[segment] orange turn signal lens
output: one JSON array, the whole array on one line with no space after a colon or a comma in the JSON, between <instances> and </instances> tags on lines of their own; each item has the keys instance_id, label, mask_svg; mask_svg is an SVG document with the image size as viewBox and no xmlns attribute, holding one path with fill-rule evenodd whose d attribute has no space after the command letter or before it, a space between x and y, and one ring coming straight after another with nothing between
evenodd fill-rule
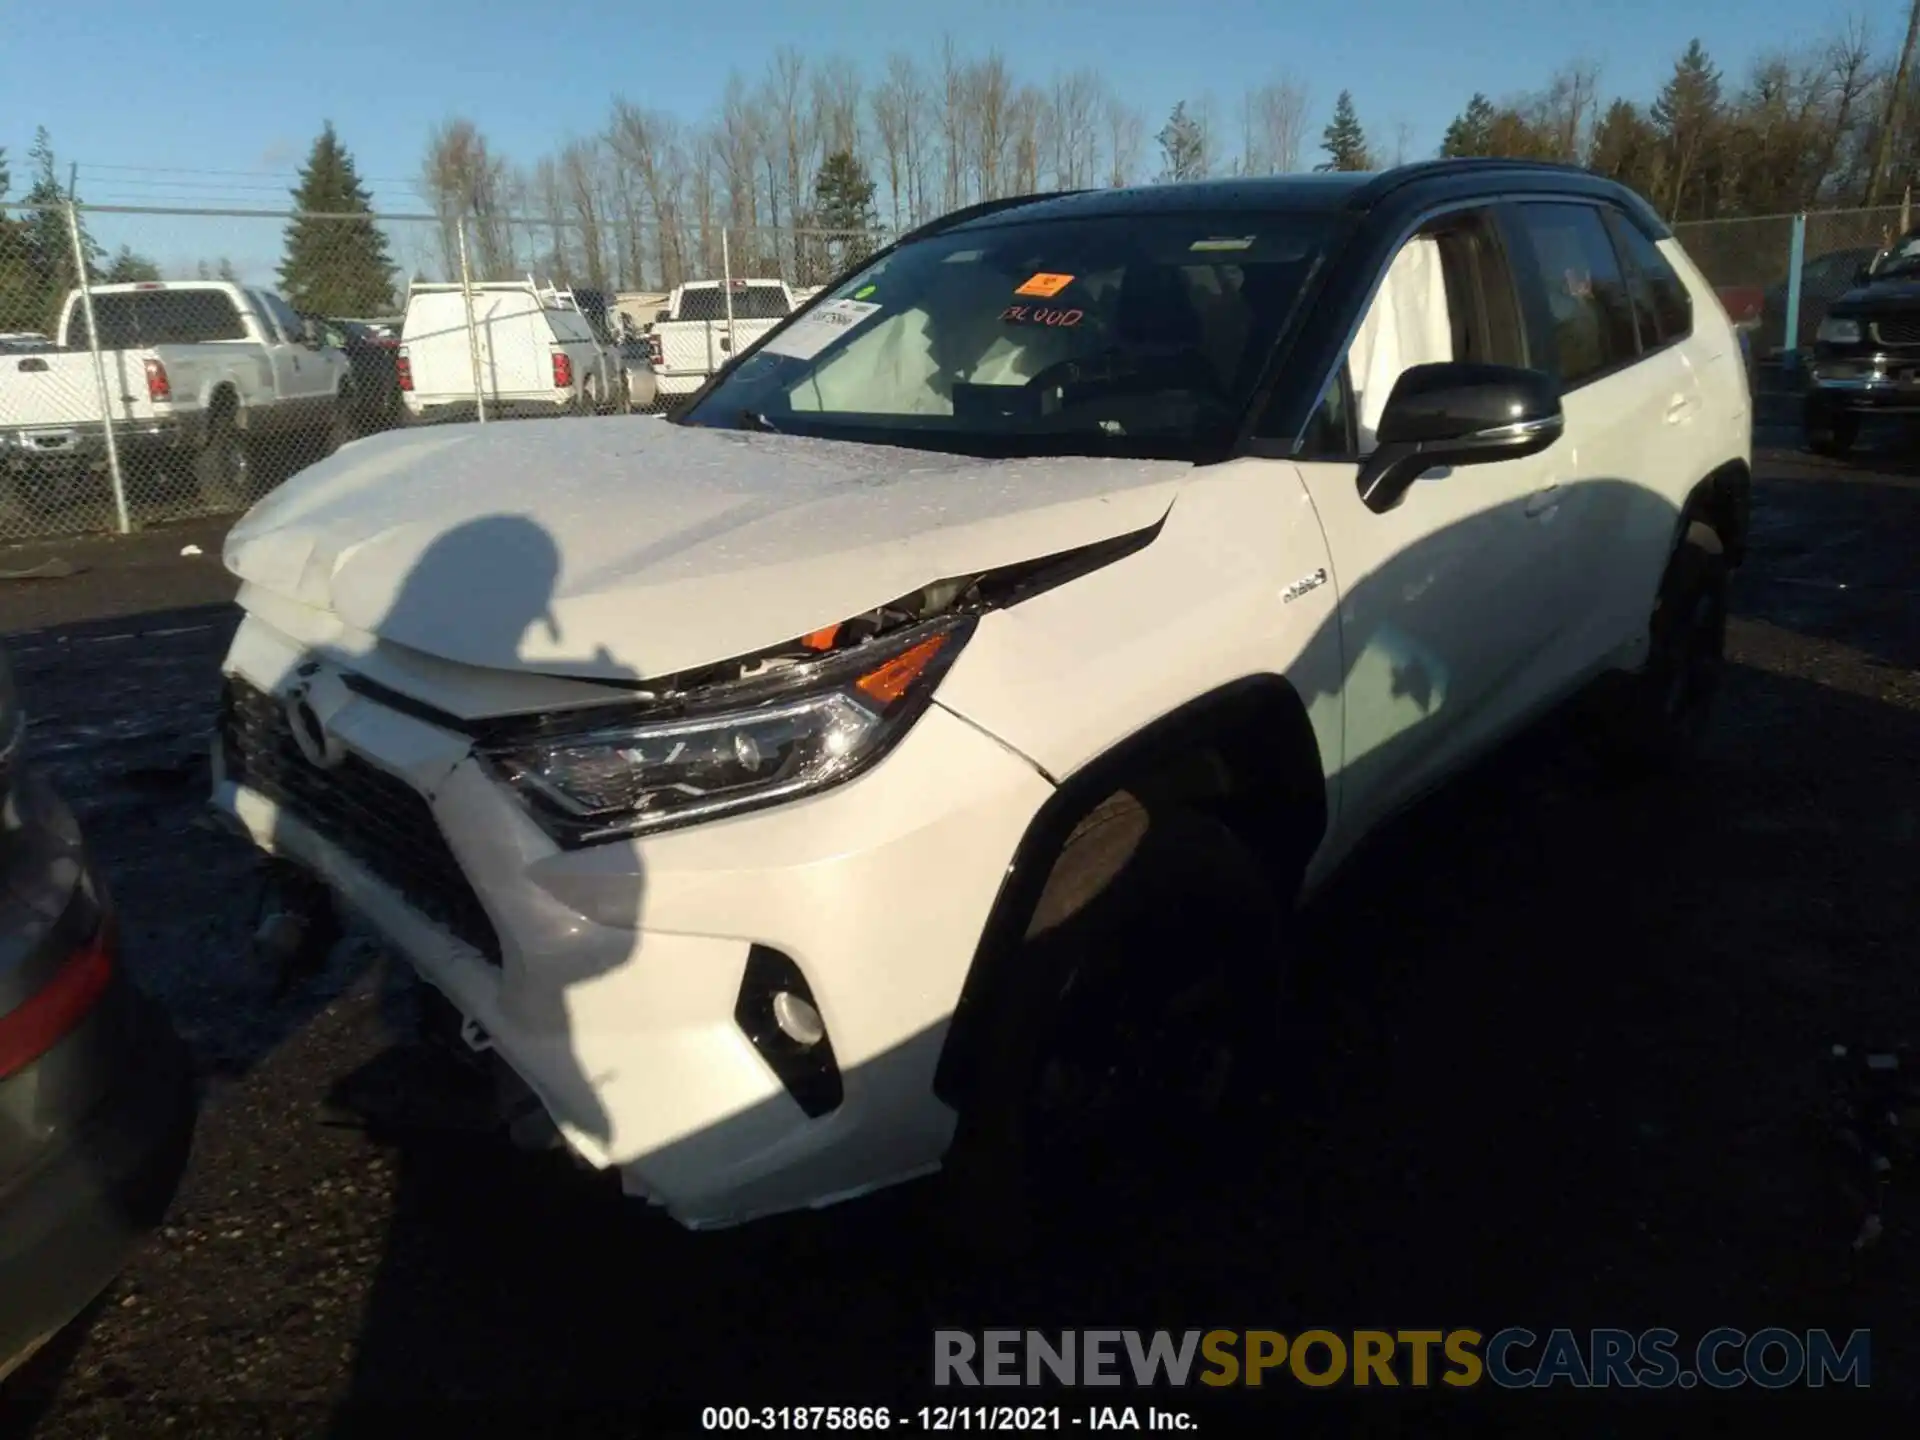
<instances>
[{"instance_id":1,"label":"orange turn signal lens","mask_svg":"<svg viewBox=\"0 0 1920 1440\"><path fill-rule=\"evenodd\" d=\"M890 705L899 700L933 661L950 639L950 632L934 635L918 643L859 678L855 685L862 693L884 705Z\"/></svg>"}]
</instances>

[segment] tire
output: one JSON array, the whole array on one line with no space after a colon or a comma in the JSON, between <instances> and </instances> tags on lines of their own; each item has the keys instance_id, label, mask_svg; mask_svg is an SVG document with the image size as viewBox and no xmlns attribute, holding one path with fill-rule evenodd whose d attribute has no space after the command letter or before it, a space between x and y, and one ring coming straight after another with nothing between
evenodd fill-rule
<instances>
[{"instance_id":1,"label":"tire","mask_svg":"<svg viewBox=\"0 0 1920 1440\"><path fill-rule=\"evenodd\" d=\"M1601 734L1604 757L1626 771L1660 771L1681 767L1699 755L1725 666L1724 648L1729 604L1730 571L1719 534L1706 524L1695 520L1688 527L1667 568L1651 617L1648 661L1642 670L1629 678Z\"/></svg>"},{"instance_id":2,"label":"tire","mask_svg":"<svg viewBox=\"0 0 1920 1440\"><path fill-rule=\"evenodd\" d=\"M575 412L578 416L590 417L599 414L599 401L596 384L593 378L589 376L582 383L576 397Z\"/></svg>"},{"instance_id":3,"label":"tire","mask_svg":"<svg viewBox=\"0 0 1920 1440\"><path fill-rule=\"evenodd\" d=\"M343 389L336 400L332 416L320 438L319 451L320 459L330 456L359 436L359 426L356 420L356 400L351 389Z\"/></svg>"},{"instance_id":4,"label":"tire","mask_svg":"<svg viewBox=\"0 0 1920 1440\"><path fill-rule=\"evenodd\" d=\"M1847 455L1857 442L1860 422L1857 414L1810 396L1803 406L1803 431L1806 447L1815 453L1836 458Z\"/></svg>"},{"instance_id":5,"label":"tire","mask_svg":"<svg viewBox=\"0 0 1920 1440\"><path fill-rule=\"evenodd\" d=\"M1260 865L1223 823L1189 809L1153 814L1125 791L1103 802L1074 829L1057 859L983 1039L984 1065L943 1167L935 1219L948 1240L977 1259L1012 1261L1084 1223L1086 1211L1113 1178L1191 1195L1209 1170L1246 1147L1223 1142L1228 1123L1253 1105L1260 1088L1252 1072L1276 1035L1283 905Z\"/></svg>"},{"instance_id":6,"label":"tire","mask_svg":"<svg viewBox=\"0 0 1920 1440\"><path fill-rule=\"evenodd\" d=\"M254 468L250 442L246 432L236 425L230 408L214 411L203 445L193 459L194 477L202 502L208 509L223 513L243 509L254 500Z\"/></svg>"}]
</instances>

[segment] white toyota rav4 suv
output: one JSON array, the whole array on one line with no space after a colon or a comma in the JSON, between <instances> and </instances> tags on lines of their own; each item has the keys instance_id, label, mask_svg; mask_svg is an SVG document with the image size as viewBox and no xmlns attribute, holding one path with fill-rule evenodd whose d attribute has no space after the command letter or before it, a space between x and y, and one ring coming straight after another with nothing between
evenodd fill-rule
<instances>
[{"instance_id":1,"label":"white toyota rav4 suv","mask_svg":"<svg viewBox=\"0 0 1920 1440\"><path fill-rule=\"evenodd\" d=\"M358 440L259 503L225 545L245 613L227 660L213 804L260 846L324 883L453 1003L467 1041L520 1077L572 1150L693 1227L839 1200L924 1173L1023 1216L1055 1162L1106 1136L1139 1165L1252 1086L1233 1072L1269 1034L1284 915L1387 817L1576 691L1606 701L1596 731L1622 756L1669 760L1695 738L1722 659L1727 583L1747 534L1751 421L1738 340L1710 287L1641 198L1583 171L1466 160L1389 171L1049 195L978 205L907 235L723 369L678 416L399 431Z\"/></svg>"}]
</instances>

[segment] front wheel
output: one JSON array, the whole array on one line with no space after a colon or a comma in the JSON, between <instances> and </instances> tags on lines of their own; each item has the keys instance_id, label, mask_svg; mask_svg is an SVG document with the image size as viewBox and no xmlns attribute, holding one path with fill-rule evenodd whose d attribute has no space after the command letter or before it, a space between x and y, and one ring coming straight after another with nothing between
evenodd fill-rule
<instances>
[{"instance_id":1,"label":"front wheel","mask_svg":"<svg viewBox=\"0 0 1920 1440\"><path fill-rule=\"evenodd\" d=\"M327 425L321 436L320 449L321 458L329 457L358 436L356 397L350 389L343 389L337 398Z\"/></svg>"},{"instance_id":2,"label":"front wheel","mask_svg":"<svg viewBox=\"0 0 1920 1440\"><path fill-rule=\"evenodd\" d=\"M193 460L194 474L201 500L209 510L227 512L244 508L253 500L253 462L248 434L237 425L231 412L217 412L211 420L204 444Z\"/></svg>"},{"instance_id":3,"label":"front wheel","mask_svg":"<svg viewBox=\"0 0 1920 1440\"><path fill-rule=\"evenodd\" d=\"M1807 448L1818 454L1834 457L1844 457L1858 441L1859 415L1817 396L1808 398L1803 408L1803 430Z\"/></svg>"},{"instance_id":4,"label":"front wheel","mask_svg":"<svg viewBox=\"0 0 1920 1440\"><path fill-rule=\"evenodd\" d=\"M1135 1198L1192 1197L1221 1163L1245 1149L1229 1123L1259 1094L1258 1070L1276 1036L1283 904L1254 855L1218 819L1179 807L1153 812L1124 791L1111 797L1078 824L1057 858L984 1038L982 1067L945 1165L939 1215L949 1236L983 1259L1017 1259L1049 1233L1072 1234L1097 1210L1104 1188L1120 1184Z\"/></svg>"}]
</instances>

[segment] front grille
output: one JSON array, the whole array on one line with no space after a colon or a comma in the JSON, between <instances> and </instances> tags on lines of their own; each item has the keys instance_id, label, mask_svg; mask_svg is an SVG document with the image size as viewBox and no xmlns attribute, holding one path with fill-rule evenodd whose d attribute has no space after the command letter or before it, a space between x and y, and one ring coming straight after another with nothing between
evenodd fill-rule
<instances>
[{"instance_id":1,"label":"front grille","mask_svg":"<svg viewBox=\"0 0 1920 1440\"><path fill-rule=\"evenodd\" d=\"M1883 345L1898 346L1920 345L1920 316L1887 319L1873 322L1871 329L1874 340Z\"/></svg>"},{"instance_id":2,"label":"front grille","mask_svg":"<svg viewBox=\"0 0 1920 1440\"><path fill-rule=\"evenodd\" d=\"M409 905L498 966L501 946L493 925L452 852L426 800L405 783L350 754L334 769L322 770L307 760L294 738L291 723L279 702L241 679L229 678L221 701L220 732L229 778L268 797L343 851L400 894Z\"/></svg>"}]
</instances>

